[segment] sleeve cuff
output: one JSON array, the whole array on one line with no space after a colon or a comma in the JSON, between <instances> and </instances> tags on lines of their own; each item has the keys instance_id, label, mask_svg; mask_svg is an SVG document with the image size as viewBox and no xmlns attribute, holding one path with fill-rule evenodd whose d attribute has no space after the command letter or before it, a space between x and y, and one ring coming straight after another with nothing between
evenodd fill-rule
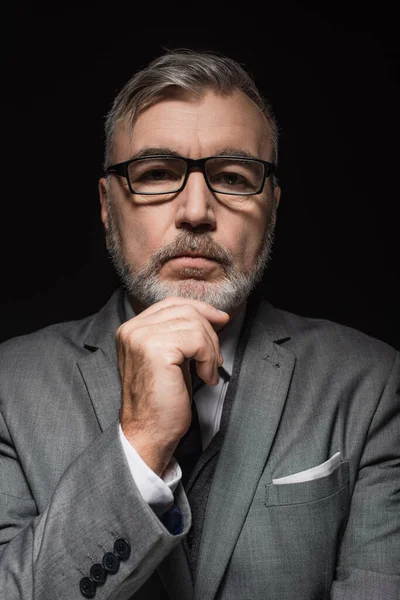
<instances>
[{"instance_id":1,"label":"sleeve cuff","mask_svg":"<svg viewBox=\"0 0 400 600\"><path fill-rule=\"evenodd\" d=\"M162 478L155 474L143 460L125 436L119 424L119 434L121 443L133 478L143 498L150 506L157 516L160 516L173 507L174 501L173 494L181 479L182 475L181 468L173 456L164 473Z\"/></svg>"}]
</instances>

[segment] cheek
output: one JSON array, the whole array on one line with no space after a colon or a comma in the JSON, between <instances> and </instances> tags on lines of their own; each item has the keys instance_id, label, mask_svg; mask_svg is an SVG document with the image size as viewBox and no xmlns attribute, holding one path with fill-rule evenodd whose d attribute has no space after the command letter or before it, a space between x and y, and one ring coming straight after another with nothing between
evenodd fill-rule
<instances>
[{"instance_id":1,"label":"cheek","mask_svg":"<svg viewBox=\"0 0 400 600\"><path fill-rule=\"evenodd\" d=\"M154 207L139 207L125 212L121 219L121 240L123 253L130 263L135 266L141 266L148 260L153 253L166 243L168 227L165 215L160 214L154 215Z\"/></svg>"},{"instance_id":2,"label":"cheek","mask_svg":"<svg viewBox=\"0 0 400 600\"><path fill-rule=\"evenodd\" d=\"M246 270L253 266L261 250L266 233L267 222L267 215L258 213L257 215L247 215L245 219L243 218L239 221L238 226L234 229L235 233L232 242L231 248L238 266Z\"/></svg>"}]
</instances>

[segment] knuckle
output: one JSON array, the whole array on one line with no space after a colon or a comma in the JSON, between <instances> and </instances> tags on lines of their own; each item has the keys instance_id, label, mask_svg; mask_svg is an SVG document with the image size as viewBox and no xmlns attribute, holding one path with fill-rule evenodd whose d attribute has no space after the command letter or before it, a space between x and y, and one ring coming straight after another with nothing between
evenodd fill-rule
<instances>
[{"instance_id":1,"label":"knuckle","mask_svg":"<svg viewBox=\"0 0 400 600\"><path fill-rule=\"evenodd\" d=\"M125 343L128 337L128 334L127 329L125 326L125 324L123 324L117 329L116 334L117 340L122 343Z\"/></svg>"},{"instance_id":2,"label":"knuckle","mask_svg":"<svg viewBox=\"0 0 400 600\"><path fill-rule=\"evenodd\" d=\"M117 333L117 339L118 345L126 347L133 347L137 344L139 336L138 335L138 329L133 330L132 328L127 326L124 324L118 328Z\"/></svg>"},{"instance_id":3,"label":"knuckle","mask_svg":"<svg viewBox=\"0 0 400 600\"><path fill-rule=\"evenodd\" d=\"M182 309L182 311L184 311L189 315L194 315L199 318L200 314L197 308L194 306L188 303L188 304L181 305Z\"/></svg>"}]
</instances>

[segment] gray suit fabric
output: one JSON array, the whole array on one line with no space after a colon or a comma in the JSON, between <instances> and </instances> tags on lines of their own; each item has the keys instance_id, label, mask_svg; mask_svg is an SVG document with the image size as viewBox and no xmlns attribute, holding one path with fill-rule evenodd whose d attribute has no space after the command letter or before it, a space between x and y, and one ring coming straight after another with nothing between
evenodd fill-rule
<instances>
[{"instance_id":1,"label":"gray suit fabric","mask_svg":"<svg viewBox=\"0 0 400 600\"><path fill-rule=\"evenodd\" d=\"M191 524L191 510L182 486L177 487L175 501L183 513L184 531L176 537L169 533L143 500L133 481L117 434L121 392L115 345L115 331L124 318L122 304L123 292L119 289L100 312L79 322L61 324L1 344L0 357L0 597L9 600L75 600L80 598L79 581L113 544L117 535L130 540L132 554L96 593L96 599L245 600L399 600L400 596L400 361L396 350L358 332L326 321L301 318L262 302L257 312L243 357L232 411L208 495L194 586L182 544ZM341 452L342 463L331 475L309 482L275 486L271 480L322 464L336 452Z\"/></svg>"},{"instance_id":2,"label":"gray suit fabric","mask_svg":"<svg viewBox=\"0 0 400 600\"><path fill-rule=\"evenodd\" d=\"M241 367L242 360L253 322L256 305L249 303L236 350L232 370L232 374L224 401L219 430L212 440L210 444L201 455L188 482L184 487L189 503L192 515L192 525L183 543L193 581L195 580L202 533L207 503L220 451L222 447L236 393Z\"/></svg>"}]
</instances>

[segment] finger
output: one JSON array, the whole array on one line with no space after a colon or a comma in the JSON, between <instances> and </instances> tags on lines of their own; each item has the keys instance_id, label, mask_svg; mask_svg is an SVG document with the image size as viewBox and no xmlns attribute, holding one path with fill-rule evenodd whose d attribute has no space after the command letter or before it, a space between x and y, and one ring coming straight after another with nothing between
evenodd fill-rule
<instances>
[{"instance_id":1,"label":"finger","mask_svg":"<svg viewBox=\"0 0 400 600\"><path fill-rule=\"evenodd\" d=\"M183 368L184 362L192 358L196 361L197 372L200 378L210 385L216 385L219 380L218 367L217 363L218 359L215 353L214 347L206 331L203 329L194 330L190 329L179 329L174 331L164 330L160 331L160 325L149 326L146 336L143 340L139 340L139 344L147 357L153 362L157 363L164 368L170 366L178 366Z\"/></svg>"},{"instance_id":2,"label":"finger","mask_svg":"<svg viewBox=\"0 0 400 600\"><path fill-rule=\"evenodd\" d=\"M202 301L174 296L172 296L152 305L140 313L135 318L141 319L160 310L174 306L192 306L197 309L199 313L203 315L210 323L220 327L227 324L229 320L229 314L223 311L218 310L210 304Z\"/></svg>"},{"instance_id":3,"label":"finger","mask_svg":"<svg viewBox=\"0 0 400 600\"><path fill-rule=\"evenodd\" d=\"M196 366L196 372L201 379L204 379L203 375L206 373L206 382L212 385L216 385L219 380L219 372L218 368L222 365L223 359L219 347L219 339L215 332L209 323L204 318L201 324L201 330L199 330L197 324L189 320L178 320L180 325L175 328L183 331L187 331L189 335L194 332L202 331L211 350L213 362L207 362L205 366L201 361L196 360L195 356L191 357L195 360ZM168 322L168 326L170 324L172 330L174 327L173 322ZM210 368L212 368L213 373L209 373Z\"/></svg>"},{"instance_id":4,"label":"finger","mask_svg":"<svg viewBox=\"0 0 400 600\"><path fill-rule=\"evenodd\" d=\"M174 329L179 328L181 319L183 328L193 328L199 325L205 328L212 341L217 358L217 362L221 365L223 360L220 352L218 336L210 323L195 307L187 305L175 305L158 310L148 315L146 319L136 320L132 319L123 326L132 331L138 328L138 325L142 327L147 327L151 325L158 324L162 327L165 322L167 328Z\"/></svg>"},{"instance_id":5,"label":"finger","mask_svg":"<svg viewBox=\"0 0 400 600\"><path fill-rule=\"evenodd\" d=\"M205 331L199 331L181 330L179 333L181 337L179 346L186 358L192 358L195 362L197 374L207 385L215 385L219 382L218 361L218 355L215 354L214 347L209 337Z\"/></svg>"}]
</instances>

